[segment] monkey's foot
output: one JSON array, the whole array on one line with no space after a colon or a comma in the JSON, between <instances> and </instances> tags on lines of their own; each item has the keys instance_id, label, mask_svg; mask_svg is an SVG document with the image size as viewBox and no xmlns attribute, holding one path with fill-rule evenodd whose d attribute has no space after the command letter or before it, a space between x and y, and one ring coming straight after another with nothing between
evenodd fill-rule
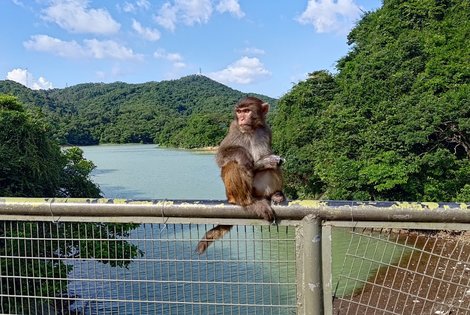
<instances>
[{"instance_id":1,"label":"monkey's foot","mask_svg":"<svg viewBox=\"0 0 470 315\"><path fill-rule=\"evenodd\" d=\"M264 199L259 199L261 200L256 200L254 203L247 206L244 208L249 211L256 214L260 217L269 222L271 222L275 221L275 215L270 205L268 200Z\"/></svg>"},{"instance_id":2,"label":"monkey's foot","mask_svg":"<svg viewBox=\"0 0 470 315\"><path fill-rule=\"evenodd\" d=\"M275 192L271 197L272 202L275 202L273 203L278 204L284 202L286 199L284 195L281 191L277 191L279 192Z\"/></svg>"}]
</instances>

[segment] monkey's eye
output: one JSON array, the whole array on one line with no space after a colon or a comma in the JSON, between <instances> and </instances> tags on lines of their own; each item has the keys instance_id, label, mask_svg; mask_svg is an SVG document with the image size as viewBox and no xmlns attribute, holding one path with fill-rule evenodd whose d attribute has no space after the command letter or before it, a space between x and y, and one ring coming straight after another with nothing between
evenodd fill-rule
<instances>
[{"instance_id":1,"label":"monkey's eye","mask_svg":"<svg viewBox=\"0 0 470 315\"><path fill-rule=\"evenodd\" d=\"M246 114L250 112L250 109L246 108L242 108L244 109L237 109L236 112L238 114L242 114L242 113Z\"/></svg>"}]
</instances>

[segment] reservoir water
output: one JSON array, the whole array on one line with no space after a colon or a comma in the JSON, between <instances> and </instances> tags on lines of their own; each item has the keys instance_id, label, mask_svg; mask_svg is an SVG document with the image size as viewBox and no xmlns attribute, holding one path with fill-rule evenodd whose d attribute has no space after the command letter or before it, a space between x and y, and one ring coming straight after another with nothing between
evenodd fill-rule
<instances>
[{"instance_id":1,"label":"reservoir water","mask_svg":"<svg viewBox=\"0 0 470 315\"><path fill-rule=\"evenodd\" d=\"M223 239L230 239L230 234L251 240L246 243L231 243L221 250L212 248L210 259L203 263L194 254L193 248L196 243L174 242L155 242L155 248L150 248L148 244L138 242L141 238L157 239L169 230L167 226L145 224L131 232L130 237L141 247L145 259L158 262L160 271L164 269L166 278L159 286L126 285L101 281L69 281L69 289L86 298L103 300L88 307L87 314L113 313L126 314L146 313L165 314L184 314L188 312L199 314L221 314L228 313L295 314L295 273L295 244L281 245L276 244L268 250L274 253L268 259L284 263L269 265L269 273L278 275L277 279L267 281L275 283L286 282L286 286L266 285L238 285L238 289L227 288L227 279L237 276L235 280L246 279L245 283L263 283L267 274L263 264L255 263L257 259L266 260L263 249L258 247L252 240L275 238L294 239L294 228L243 229L239 236L236 228ZM136 145L107 145L82 147L86 158L93 161L97 167L91 178L99 184L105 198L191 200L225 200L224 189L213 154L184 150L164 149L151 145ZM87 278L91 269L94 275L120 279L153 279L156 275L155 266L132 262L128 268L118 268L91 261L75 263L70 278ZM332 255L333 288L341 270L348 247L358 248L373 245L351 244L348 230L334 229ZM188 226L173 226L171 238L199 240L205 229L196 232ZM188 302L193 300L229 303L236 301L235 305L222 307L214 305L209 309L207 305ZM139 300L156 300L166 302L161 304L127 303L129 297ZM209 290L201 290L201 284L207 281L220 284ZM373 268L358 271L358 277L366 279ZM275 308L252 308L242 305L271 305L279 306ZM122 300L117 304L111 304L108 300ZM201 269L207 274L201 282ZM233 258L234 263L226 262L226 258ZM244 261L240 256L250 257ZM223 266L218 264L224 260Z\"/></svg>"},{"instance_id":2,"label":"reservoir water","mask_svg":"<svg viewBox=\"0 0 470 315\"><path fill-rule=\"evenodd\" d=\"M225 199L224 188L219 175L219 170L215 162L213 154L183 150L165 149L159 148L154 145L136 145L107 145L82 147L85 157L94 162L97 167L93 174L93 180L98 183L105 197L110 198L141 199L212 199L221 200Z\"/></svg>"},{"instance_id":3,"label":"reservoir water","mask_svg":"<svg viewBox=\"0 0 470 315\"><path fill-rule=\"evenodd\" d=\"M231 314L295 314L295 260L294 229L285 227L235 227L217 246L213 245L202 258L194 252L194 247L209 226L149 224L144 224L131 232L130 238L144 253L143 259L136 259L126 268L113 267L94 261L79 261L73 264L74 269L69 275L69 291L85 299L99 300L82 306L86 314L114 313L119 314ZM225 200L225 192L213 153L158 148L153 145L103 145L82 147L85 158L94 162L97 167L91 177L100 187L105 198L189 200ZM270 242L272 238L290 240ZM100 281L100 279L118 279L115 281ZM268 244L269 248L263 249L262 242ZM95 279L88 282L80 279ZM129 300L141 301L136 303Z\"/></svg>"}]
</instances>

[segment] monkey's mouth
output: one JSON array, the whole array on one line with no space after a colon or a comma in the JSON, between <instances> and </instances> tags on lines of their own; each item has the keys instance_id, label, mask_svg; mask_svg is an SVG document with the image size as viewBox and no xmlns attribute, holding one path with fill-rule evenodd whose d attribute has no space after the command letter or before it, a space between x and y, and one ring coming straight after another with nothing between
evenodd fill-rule
<instances>
[{"instance_id":1,"label":"monkey's mouth","mask_svg":"<svg viewBox=\"0 0 470 315\"><path fill-rule=\"evenodd\" d=\"M239 124L240 130L243 132L249 131L253 129L253 126L250 124L247 123L243 124Z\"/></svg>"}]
</instances>

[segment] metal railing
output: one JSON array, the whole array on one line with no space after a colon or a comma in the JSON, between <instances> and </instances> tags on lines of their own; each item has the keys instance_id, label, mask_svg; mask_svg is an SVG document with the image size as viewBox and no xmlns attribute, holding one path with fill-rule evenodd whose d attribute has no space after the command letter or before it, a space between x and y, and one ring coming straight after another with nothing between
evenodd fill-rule
<instances>
[{"instance_id":1,"label":"metal railing","mask_svg":"<svg viewBox=\"0 0 470 315\"><path fill-rule=\"evenodd\" d=\"M219 201L183 201L149 200L0 198L0 313L11 314L470 314L470 203L417 203L326 201L292 201L287 204L274 207L278 221L273 225L258 219L238 207ZM236 225L228 235L213 244L204 255L197 255L194 250L198 241L215 223Z\"/></svg>"}]
</instances>

